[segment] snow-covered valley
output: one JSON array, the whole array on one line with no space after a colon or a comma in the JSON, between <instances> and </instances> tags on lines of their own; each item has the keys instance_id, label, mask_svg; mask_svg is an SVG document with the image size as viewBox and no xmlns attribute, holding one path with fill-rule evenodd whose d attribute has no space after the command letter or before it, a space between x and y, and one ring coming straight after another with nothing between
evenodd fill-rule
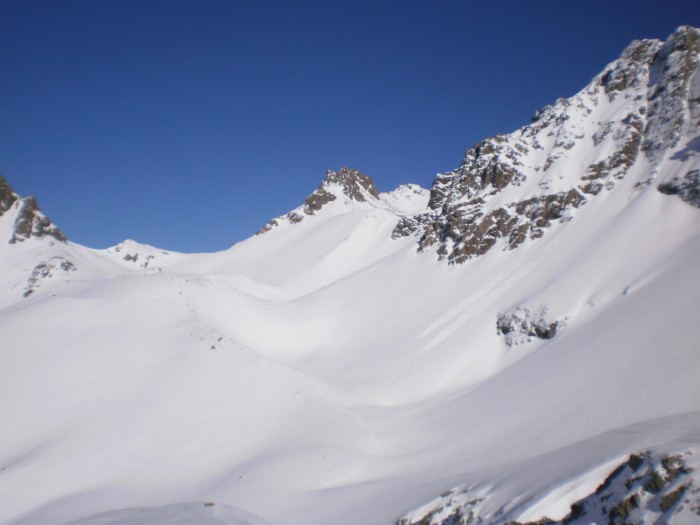
<instances>
[{"instance_id":1,"label":"snow-covered valley","mask_svg":"<svg viewBox=\"0 0 700 525\"><path fill-rule=\"evenodd\" d=\"M369 177L348 168L332 171L300 207L270 222L259 234L219 253L183 255L128 241L104 251L65 241L59 229L0 180L0 444L0 523L21 525L186 523L357 524L447 524L528 522L546 518L571 522L700 523L700 347L694 327L700 311L700 146L700 31L681 27L667 42L637 41L576 96L544 109L529 126L470 148L458 170L438 175L431 191L409 185L380 194ZM612 472L632 462L608 483L610 495L586 501ZM584 499L581 515L570 506Z\"/></svg>"}]
</instances>

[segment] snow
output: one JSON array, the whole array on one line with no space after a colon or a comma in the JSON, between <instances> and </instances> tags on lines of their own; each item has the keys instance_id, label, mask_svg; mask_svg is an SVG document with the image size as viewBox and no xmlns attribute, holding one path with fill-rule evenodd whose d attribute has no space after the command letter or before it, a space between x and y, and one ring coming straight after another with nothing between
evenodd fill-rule
<instances>
[{"instance_id":1,"label":"snow","mask_svg":"<svg viewBox=\"0 0 700 525\"><path fill-rule=\"evenodd\" d=\"M696 432L700 430L698 372L700 364L692 331L700 289L694 275L700 237L696 210L651 190L630 202L624 189L581 210L563 233L508 253L495 251L459 267L449 267L427 254L416 254L411 240L390 241L391 215L358 209L297 224L283 237L271 232L214 255L172 254L159 273L127 269L110 255L69 244L65 249L85 277L23 299L16 297L0 314L3 351L0 411L7 426L1 442L2 523L62 523L114 509L200 499L242 507L274 523L387 523L417 504L490 468L489 480L508 474L512 485L505 494L557 494L572 480L635 449L655 443L670 432L658 419L675 413ZM495 330L497 313L513 304L548 304L552 313L570 318L566 328L552 340L508 347ZM562 473L555 465L547 476L541 457L573 446L579 459ZM531 515L561 508L542 496ZM19 281L24 268L15 264L14 278Z\"/></svg>"},{"instance_id":2,"label":"snow","mask_svg":"<svg viewBox=\"0 0 700 525\"><path fill-rule=\"evenodd\" d=\"M699 164L692 156L682 162L669 153L653 167L641 159L620 182L575 211L574 219L553 225L542 239L527 242L512 251L493 250L462 265L448 266L431 252L417 253L415 238L390 239L399 216L425 212L429 192L410 185L360 204L338 198L297 224L283 224L216 254L179 254L128 241L105 251L36 239L0 248L0 419L0 525L188 523L387 524L457 486L460 499L483 498L479 509L486 517L558 518L629 453L648 448L700 452L700 357L695 329L700 291L696 265L700 250L699 210L639 183L655 168L666 178ZM587 138L558 159L547 174L553 190L568 189L567 167L610 154L608 142L592 145L593 121L613 121L625 115L629 101L621 96L588 114L572 105L571 133L585 132ZM496 329L497 314L525 306L567 323L554 338L509 345ZM72 262L77 270L44 279L30 295L22 297L34 267L54 256ZM493 197L490 207L529 196L545 180L538 175ZM0 235L10 231L8 215L0 217ZM539 149L526 159L533 166L542 162Z\"/></svg>"}]
</instances>

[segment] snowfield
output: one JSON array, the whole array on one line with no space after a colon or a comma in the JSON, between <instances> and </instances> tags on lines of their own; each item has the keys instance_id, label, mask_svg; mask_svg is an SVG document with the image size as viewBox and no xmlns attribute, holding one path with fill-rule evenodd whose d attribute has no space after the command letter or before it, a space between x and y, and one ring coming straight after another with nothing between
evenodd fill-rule
<instances>
[{"instance_id":1,"label":"snowfield","mask_svg":"<svg viewBox=\"0 0 700 525\"><path fill-rule=\"evenodd\" d=\"M438 258L438 245L417 252L417 234L391 238L399 219L429 213L429 191L411 185L375 197L365 186L321 185L333 197L309 214L301 207L266 231L217 254L180 254L128 241L102 252L44 236L8 245L19 212L17 202L0 217L0 413L0 525L250 524L321 525L415 523L433 511L433 523L443 523L455 507L471 508L484 523L563 518L633 454L653 451L649 470L671 455L682 455L688 472L667 484L669 491L685 483L681 499L652 500L642 519L698 524L695 508L700 479L700 347L696 325L700 304L700 209L656 188L699 167L697 121L686 120L680 139L652 161L642 154L614 184L554 221L541 238L528 238L513 250L503 237L486 253L454 265ZM544 179L553 178L547 191L567 191L577 185L583 168L627 139L622 133L597 147L591 137L608 122L617 122L640 102L620 96L609 102L601 84L581 92L596 92L595 126L572 109L567 126L586 138L547 173L525 170L528 180L486 200L484 213L542 190ZM519 315L508 338L496 327L500 314ZM559 324L550 338L539 337L531 326L539 321ZM700 73L689 84L700 91Z\"/></svg>"}]
</instances>

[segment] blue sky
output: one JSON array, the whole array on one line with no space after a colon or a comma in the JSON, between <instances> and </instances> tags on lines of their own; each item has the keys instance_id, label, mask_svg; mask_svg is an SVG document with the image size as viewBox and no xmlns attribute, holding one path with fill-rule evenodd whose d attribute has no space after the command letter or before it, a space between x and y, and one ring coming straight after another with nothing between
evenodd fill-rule
<instances>
[{"instance_id":1,"label":"blue sky","mask_svg":"<svg viewBox=\"0 0 700 525\"><path fill-rule=\"evenodd\" d=\"M354 167L373 177L381 192L410 181L429 187L435 174L457 167L467 146L492 134L509 132L527 123L538 108L579 91L634 38L665 38L680 24L700 25L700 8L695 1L537 2L376 1L147 1L1 0L0 5L0 171L20 195L34 194L45 213L75 242L102 249L127 238L177 251L216 251L250 236L270 218L294 208L319 184L327 168Z\"/></svg>"}]
</instances>

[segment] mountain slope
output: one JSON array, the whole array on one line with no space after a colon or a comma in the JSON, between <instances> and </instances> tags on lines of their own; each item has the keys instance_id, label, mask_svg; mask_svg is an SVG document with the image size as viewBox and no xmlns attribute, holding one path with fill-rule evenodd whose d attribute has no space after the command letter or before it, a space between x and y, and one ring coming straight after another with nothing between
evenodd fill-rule
<instances>
[{"instance_id":1,"label":"mountain slope","mask_svg":"<svg viewBox=\"0 0 700 525\"><path fill-rule=\"evenodd\" d=\"M681 27L664 43L653 40L635 41L581 92L569 99L561 99L537 113L530 124L511 134L487 139L468 150L460 168L437 177L431 191L430 212L404 219L395 229L394 237L417 233L421 250L436 247L440 257L458 263L483 254L500 242L503 249L512 249L529 240L539 239L553 226L572 219L578 208L595 199L603 198L625 177L634 178L641 192L645 186L655 186L665 194L676 194L695 207L699 207L698 130L700 123L700 80L697 74L700 50L700 36L695 28Z\"/></svg>"},{"instance_id":2,"label":"mountain slope","mask_svg":"<svg viewBox=\"0 0 700 525\"><path fill-rule=\"evenodd\" d=\"M665 42L637 41L577 96L541 111L537 121L510 135L487 140L469 151L460 169L437 177L430 193L411 185L380 194L369 177L347 167L331 173L298 209L270 222L260 234L215 254L178 254L128 241L102 252L41 235L0 247L0 335L0 417L7 423L0 439L0 513L1 524L139 523L135 507L151 520L215 519L214 509L195 502L214 502L222 524L244 520L303 525L397 522L454 523L473 512L486 523L564 519L574 503L600 510L594 490L633 453L645 455L644 476L668 475L662 460L681 455L688 471L653 494L613 479L611 496L621 505L638 493L635 520L692 520L700 439L700 356L694 331L700 293L696 262L700 251L700 211L695 207L698 128L697 29L681 28ZM691 502L682 513L680 496L661 512L661 501L684 483ZM10 232L14 218L0 215L0 232Z\"/></svg>"}]
</instances>

